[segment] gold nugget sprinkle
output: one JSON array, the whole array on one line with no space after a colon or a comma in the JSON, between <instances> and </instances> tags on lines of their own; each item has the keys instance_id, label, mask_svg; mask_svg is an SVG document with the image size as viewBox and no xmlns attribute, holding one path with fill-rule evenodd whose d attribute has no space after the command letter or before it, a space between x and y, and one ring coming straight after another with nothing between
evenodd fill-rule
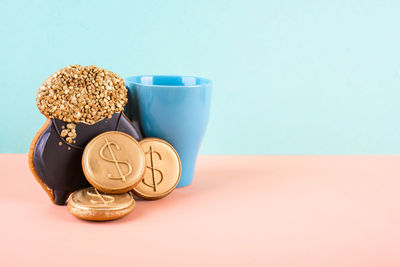
<instances>
[{"instance_id":1,"label":"gold nugget sprinkle","mask_svg":"<svg viewBox=\"0 0 400 267\"><path fill-rule=\"evenodd\" d=\"M92 124L106 118L110 118L114 113L122 111L127 102L127 90L125 87L124 80L114 73L110 71L94 66L71 65L58 71L49 77L42 85L38 91L36 102L41 113L51 118L55 118L70 123L62 130L61 134L68 143L72 143L76 136L75 127L75 123L81 123Z\"/></svg>"},{"instance_id":2,"label":"gold nugget sprinkle","mask_svg":"<svg viewBox=\"0 0 400 267\"><path fill-rule=\"evenodd\" d=\"M70 144L74 142L74 143L77 142L73 139L75 139L77 135L76 130L76 125L73 123L69 123L68 125L67 123L67 128L62 130L60 135Z\"/></svg>"}]
</instances>

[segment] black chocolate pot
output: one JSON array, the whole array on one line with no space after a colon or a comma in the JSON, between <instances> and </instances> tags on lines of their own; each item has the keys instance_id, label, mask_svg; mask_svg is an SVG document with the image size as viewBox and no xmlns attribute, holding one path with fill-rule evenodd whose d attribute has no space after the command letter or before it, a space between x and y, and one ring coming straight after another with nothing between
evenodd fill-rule
<instances>
[{"instance_id":1,"label":"black chocolate pot","mask_svg":"<svg viewBox=\"0 0 400 267\"><path fill-rule=\"evenodd\" d=\"M143 139L138 126L136 126L121 112L117 112L109 119L104 119L92 125L81 123L76 124L76 130L77 136L74 143L68 144L60 135L63 125L65 128L67 123L57 119L48 119L45 124L37 134L32 142L29 157L29 163L33 174L49 195L54 203L60 205L64 205L69 195L73 192L79 189L85 188L90 186L83 173L81 162L83 151L86 145L91 139L100 134L107 131L120 131L129 134L138 140Z\"/></svg>"}]
</instances>

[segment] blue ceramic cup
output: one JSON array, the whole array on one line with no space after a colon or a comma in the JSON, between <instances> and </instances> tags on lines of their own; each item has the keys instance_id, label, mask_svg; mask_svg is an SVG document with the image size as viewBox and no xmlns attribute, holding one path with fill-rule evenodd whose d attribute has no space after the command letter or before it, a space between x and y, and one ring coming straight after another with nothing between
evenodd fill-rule
<instances>
[{"instance_id":1,"label":"blue ceramic cup","mask_svg":"<svg viewBox=\"0 0 400 267\"><path fill-rule=\"evenodd\" d=\"M175 148L179 155L182 166L181 178L178 187L182 187L191 184L193 177L196 160L200 145L208 123L210 106L211 92L211 81L203 78L184 76L170 76L144 75L142 76L133 76L125 79L126 85L128 89L128 95L127 116L134 122L138 122L145 137L154 137L166 140Z\"/></svg>"}]
</instances>

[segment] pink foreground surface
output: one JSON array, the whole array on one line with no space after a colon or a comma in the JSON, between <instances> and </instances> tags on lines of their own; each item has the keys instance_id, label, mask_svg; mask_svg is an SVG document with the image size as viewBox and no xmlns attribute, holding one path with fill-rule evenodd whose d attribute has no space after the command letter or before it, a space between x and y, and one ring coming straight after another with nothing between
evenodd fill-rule
<instances>
[{"instance_id":1,"label":"pink foreground surface","mask_svg":"<svg viewBox=\"0 0 400 267\"><path fill-rule=\"evenodd\" d=\"M0 154L1 169L0 190L0 266L234 266L400 266L400 156L199 156L194 183L188 187L175 190L170 196L158 201L138 201L134 211L122 219L110 222L97 223L80 220L69 214L65 206L54 206L29 171L26 155Z\"/></svg>"}]
</instances>

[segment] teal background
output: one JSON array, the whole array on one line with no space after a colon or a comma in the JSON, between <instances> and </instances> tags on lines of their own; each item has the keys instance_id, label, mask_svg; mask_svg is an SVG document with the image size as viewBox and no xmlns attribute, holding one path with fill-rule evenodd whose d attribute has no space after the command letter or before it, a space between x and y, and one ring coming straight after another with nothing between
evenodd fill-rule
<instances>
[{"instance_id":1,"label":"teal background","mask_svg":"<svg viewBox=\"0 0 400 267\"><path fill-rule=\"evenodd\" d=\"M200 152L204 154L351 154L400 153L400 1L299 1L202 1L1 1L0 6L0 56L0 88L1 92L0 153L26 153L32 138L45 120L35 107L36 90L49 75L68 64L97 65L113 71L124 77L141 74L162 74L195 75L210 78L214 82L210 123Z\"/></svg>"}]
</instances>

